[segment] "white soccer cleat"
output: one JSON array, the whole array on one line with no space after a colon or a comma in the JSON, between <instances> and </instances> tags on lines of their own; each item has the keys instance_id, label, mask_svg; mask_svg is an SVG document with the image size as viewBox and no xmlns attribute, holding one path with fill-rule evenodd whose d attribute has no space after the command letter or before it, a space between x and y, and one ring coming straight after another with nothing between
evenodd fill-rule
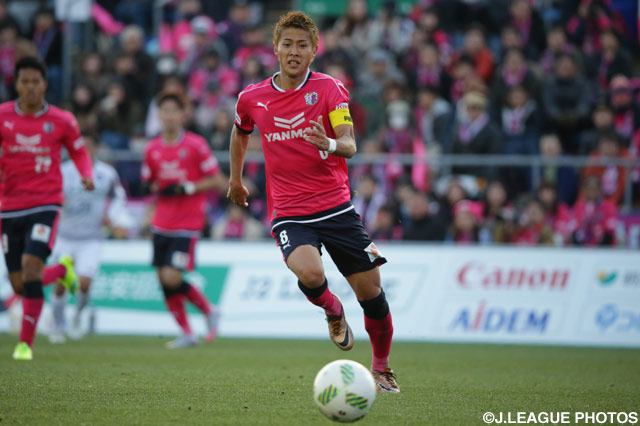
<instances>
[{"instance_id":1,"label":"white soccer cleat","mask_svg":"<svg viewBox=\"0 0 640 426\"><path fill-rule=\"evenodd\" d=\"M73 340L80 340L86 335L86 331L82 328L80 315L76 314L73 319L70 328L67 333L69 338Z\"/></svg>"},{"instance_id":2,"label":"white soccer cleat","mask_svg":"<svg viewBox=\"0 0 640 426\"><path fill-rule=\"evenodd\" d=\"M9 321L9 325L8 330L9 334L19 334L21 330L22 318L22 303L13 303L8 311Z\"/></svg>"},{"instance_id":3,"label":"white soccer cleat","mask_svg":"<svg viewBox=\"0 0 640 426\"><path fill-rule=\"evenodd\" d=\"M172 341L166 343L167 349L179 349L197 346L199 343L198 338L192 335L184 335Z\"/></svg>"},{"instance_id":4,"label":"white soccer cleat","mask_svg":"<svg viewBox=\"0 0 640 426\"><path fill-rule=\"evenodd\" d=\"M218 333L219 319L219 311L215 308L206 318L206 323L208 331L204 339L207 342L212 342L216 338Z\"/></svg>"},{"instance_id":5,"label":"white soccer cleat","mask_svg":"<svg viewBox=\"0 0 640 426\"><path fill-rule=\"evenodd\" d=\"M49 335L48 339L51 344L62 344L66 342L66 338L63 331L58 329L59 330L53 330Z\"/></svg>"}]
</instances>

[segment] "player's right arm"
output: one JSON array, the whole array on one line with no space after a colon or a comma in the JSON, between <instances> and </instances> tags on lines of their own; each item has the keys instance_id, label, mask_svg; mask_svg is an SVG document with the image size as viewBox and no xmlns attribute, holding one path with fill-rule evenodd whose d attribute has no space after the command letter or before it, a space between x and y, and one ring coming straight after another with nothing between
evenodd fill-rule
<instances>
[{"instance_id":1,"label":"player's right arm","mask_svg":"<svg viewBox=\"0 0 640 426\"><path fill-rule=\"evenodd\" d=\"M239 206L248 207L247 199L249 195L248 189L243 185L242 180L243 168L250 136L248 135L253 131L255 124L250 114L246 97L242 91L239 96L236 105L235 118L230 141L230 172L229 187L227 197Z\"/></svg>"},{"instance_id":2,"label":"player's right arm","mask_svg":"<svg viewBox=\"0 0 640 426\"><path fill-rule=\"evenodd\" d=\"M146 195L156 192L157 188L155 188L155 175L151 158L151 153L150 144L148 144L144 154L141 170L142 192Z\"/></svg>"},{"instance_id":3,"label":"player's right arm","mask_svg":"<svg viewBox=\"0 0 640 426\"><path fill-rule=\"evenodd\" d=\"M246 133L239 131L235 125L232 130L230 145L230 172L229 187L227 197L233 201L237 205L246 207L248 204L247 199L249 195L249 190L242 184L242 178L243 168L250 136Z\"/></svg>"},{"instance_id":4,"label":"player's right arm","mask_svg":"<svg viewBox=\"0 0 640 426\"><path fill-rule=\"evenodd\" d=\"M124 221L128 222L129 216L126 205L127 201L127 197L126 192L121 183L116 169L111 169L110 188L107 197L109 201L108 207L106 208L105 215L105 222L108 222L112 224ZM126 219L118 220L121 218L125 218Z\"/></svg>"}]
</instances>

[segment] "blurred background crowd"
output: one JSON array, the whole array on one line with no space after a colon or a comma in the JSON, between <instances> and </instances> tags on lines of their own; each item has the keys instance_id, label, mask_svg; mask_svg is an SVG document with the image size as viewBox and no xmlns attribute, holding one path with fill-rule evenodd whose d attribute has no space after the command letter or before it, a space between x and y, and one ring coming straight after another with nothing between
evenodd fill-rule
<instances>
[{"instance_id":1,"label":"blurred background crowd","mask_svg":"<svg viewBox=\"0 0 640 426\"><path fill-rule=\"evenodd\" d=\"M125 232L113 232L116 238L146 237L153 201L140 196L140 160L146 142L161 131L154 96L160 91L169 90L185 94L190 98L187 127L207 138L224 171L228 172L228 151L237 94L245 87L271 76L278 69L271 42L271 27L280 14L295 8L310 12L322 30L320 45L312 68L341 80L349 90L359 153L350 163L353 200L374 240L444 241L454 243L638 246L640 239L640 107L638 8L637 0L509 0L327 1L169 0L86 1L87 17L73 18L67 1L0 1L0 100L14 99L13 66L18 57L37 53L49 66L48 100L74 112L84 133L98 135L102 156L114 163L129 197L128 208L135 219ZM251 240L269 238L264 173L259 134L254 131L244 177L251 193L249 210L229 205L223 193L211 193L205 238Z\"/></svg>"}]
</instances>

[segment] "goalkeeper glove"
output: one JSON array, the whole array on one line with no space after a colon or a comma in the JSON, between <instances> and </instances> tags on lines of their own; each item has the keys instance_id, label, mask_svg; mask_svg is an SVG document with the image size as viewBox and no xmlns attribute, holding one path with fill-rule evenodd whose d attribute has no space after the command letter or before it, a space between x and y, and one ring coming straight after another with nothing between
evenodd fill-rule
<instances>
[{"instance_id":1,"label":"goalkeeper glove","mask_svg":"<svg viewBox=\"0 0 640 426\"><path fill-rule=\"evenodd\" d=\"M165 187L161 190L160 190L159 194L163 196L172 196L191 195L196 192L195 184L192 182L186 182L184 183L174 184L170 184Z\"/></svg>"},{"instance_id":2,"label":"goalkeeper glove","mask_svg":"<svg viewBox=\"0 0 640 426\"><path fill-rule=\"evenodd\" d=\"M152 194L151 185L149 182L142 182L141 187L140 189L143 196L146 196Z\"/></svg>"}]
</instances>

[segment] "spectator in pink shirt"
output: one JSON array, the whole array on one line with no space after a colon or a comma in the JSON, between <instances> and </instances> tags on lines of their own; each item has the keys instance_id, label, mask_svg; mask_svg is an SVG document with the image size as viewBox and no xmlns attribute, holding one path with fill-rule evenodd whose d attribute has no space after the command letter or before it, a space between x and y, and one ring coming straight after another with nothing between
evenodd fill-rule
<instances>
[{"instance_id":1,"label":"spectator in pink shirt","mask_svg":"<svg viewBox=\"0 0 640 426\"><path fill-rule=\"evenodd\" d=\"M239 76L237 72L222 62L219 51L215 48L209 48L203 55L201 65L190 74L189 83L189 95L192 100L197 103L203 100L207 87L214 83L220 88L219 93L224 96L229 97L233 97L237 95L240 83Z\"/></svg>"},{"instance_id":2,"label":"spectator in pink shirt","mask_svg":"<svg viewBox=\"0 0 640 426\"><path fill-rule=\"evenodd\" d=\"M263 67L270 72L275 68L277 59L273 52L273 48L270 44L265 42L265 37L263 29L260 25L254 25L246 30L243 37L244 45L237 49L232 61L232 66L237 70L241 70L246 62L250 57L254 57L258 58Z\"/></svg>"},{"instance_id":3,"label":"spectator in pink shirt","mask_svg":"<svg viewBox=\"0 0 640 426\"><path fill-rule=\"evenodd\" d=\"M174 53L178 61L183 61L187 56L194 43L194 28L192 27L193 21L196 17L202 17L208 21L207 32L207 37L212 40L217 37L214 21L205 15L201 15L202 5L200 0L180 0L178 11L181 19L172 26L166 22L161 26L159 36L161 53Z\"/></svg>"},{"instance_id":4,"label":"spectator in pink shirt","mask_svg":"<svg viewBox=\"0 0 640 426\"><path fill-rule=\"evenodd\" d=\"M611 246L615 244L615 228L618 216L617 208L614 202L603 197L600 177L596 175L589 175L583 180L581 196L574 206L573 210L572 227L572 239L574 244L586 246Z\"/></svg>"}]
</instances>

